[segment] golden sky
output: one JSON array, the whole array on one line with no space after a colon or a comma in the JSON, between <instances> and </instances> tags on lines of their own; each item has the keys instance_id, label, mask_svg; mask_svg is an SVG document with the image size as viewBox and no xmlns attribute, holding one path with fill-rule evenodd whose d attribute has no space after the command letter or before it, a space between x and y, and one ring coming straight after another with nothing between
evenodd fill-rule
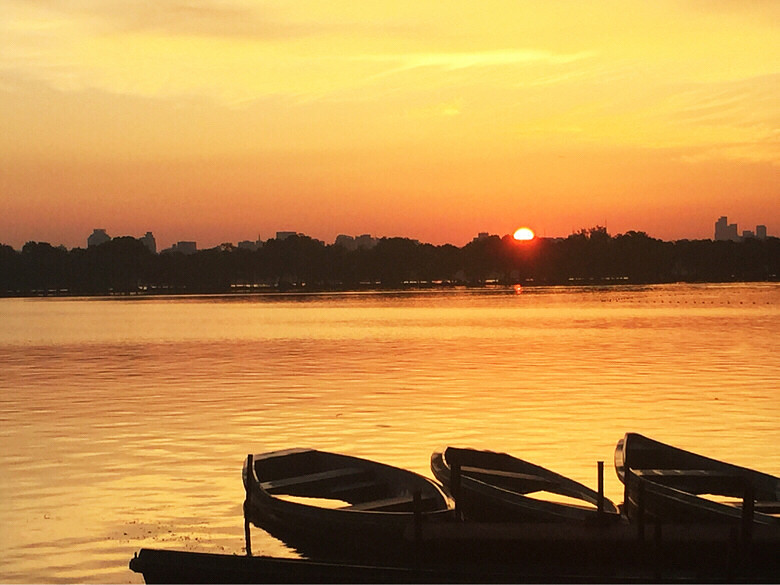
<instances>
[{"instance_id":1,"label":"golden sky","mask_svg":"<svg viewBox=\"0 0 780 585\"><path fill-rule=\"evenodd\" d=\"M151 229L163 247L177 240L197 240L199 247L271 236L278 230L295 230L331 242L338 233L414 237L426 242L464 244L481 230L503 235L524 224L549 237L604 223L613 234L637 228L662 239L712 237L715 219L724 214L742 230L766 223L770 234L780 235L780 7L778 0L459 1L51 0L0 0L0 242L19 247L28 239L82 247L94 227L106 228L111 235L141 235Z\"/></svg>"}]
</instances>

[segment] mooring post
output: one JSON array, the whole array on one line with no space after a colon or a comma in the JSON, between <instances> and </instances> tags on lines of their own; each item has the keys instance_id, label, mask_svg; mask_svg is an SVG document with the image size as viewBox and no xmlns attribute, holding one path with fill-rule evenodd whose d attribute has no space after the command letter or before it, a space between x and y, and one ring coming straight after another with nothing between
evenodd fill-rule
<instances>
[{"instance_id":1,"label":"mooring post","mask_svg":"<svg viewBox=\"0 0 780 585\"><path fill-rule=\"evenodd\" d=\"M461 473L460 458L456 455L450 460L451 470L451 486L452 496L455 502L455 515L457 520L462 520L462 515L461 490Z\"/></svg>"},{"instance_id":2,"label":"mooring post","mask_svg":"<svg viewBox=\"0 0 780 585\"><path fill-rule=\"evenodd\" d=\"M247 556L252 556L251 541L250 524L249 515L251 507L251 498L252 488L251 490L252 477L254 473L253 455L248 453L246 467L245 496L245 500L243 509L244 515L244 520L245 542Z\"/></svg>"},{"instance_id":3,"label":"mooring post","mask_svg":"<svg viewBox=\"0 0 780 585\"><path fill-rule=\"evenodd\" d=\"M603 521L604 511L604 462L600 460L597 462L598 484L598 489L597 508L599 519Z\"/></svg>"}]
</instances>

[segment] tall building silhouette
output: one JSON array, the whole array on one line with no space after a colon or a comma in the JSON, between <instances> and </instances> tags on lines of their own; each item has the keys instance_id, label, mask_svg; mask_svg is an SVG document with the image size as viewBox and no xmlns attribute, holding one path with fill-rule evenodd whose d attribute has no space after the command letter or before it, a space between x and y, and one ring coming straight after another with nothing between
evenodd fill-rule
<instances>
[{"instance_id":1,"label":"tall building silhouette","mask_svg":"<svg viewBox=\"0 0 780 585\"><path fill-rule=\"evenodd\" d=\"M737 231L737 224L728 224L727 216L721 216L715 224L715 230L714 239L717 241L739 241L739 237Z\"/></svg>"},{"instance_id":2,"label":"tall building silhouette","mask_svg":"<svg viewBox=\"0 0 780 585\"><path fill-rule=\"evenodd\" d=\"M767 238L767 230L766 225L757 225L756 228L755 232L756 238L761 239L763 239L762 240Z\"/></svg>"},{"instance_id":3,"label":"tall building silhouette","mask_svg":"<svg viewBox=\"0 0 780 585\"><path fill-rule=\"evenodd\" d=\"M156 254L156 241L152 233L148 231L140 240L153 254Z\"/></svg>"}]
</instances>

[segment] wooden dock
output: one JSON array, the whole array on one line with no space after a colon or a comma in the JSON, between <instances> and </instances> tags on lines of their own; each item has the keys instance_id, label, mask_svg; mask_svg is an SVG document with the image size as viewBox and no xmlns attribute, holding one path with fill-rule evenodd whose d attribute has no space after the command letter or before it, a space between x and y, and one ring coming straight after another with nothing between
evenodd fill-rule
<instances>
[{"instance_id":1,"label":"wooden dock","mask_svg":"<svg viewBox=\"0 0 780 585\"><path fill-rule=\"evenodd\" d=\"M430 524L407 531L407 538L413 542L417 557L462 567L488 566L545 581L591 580L617 582L649 581L706 582L780 582L780 531L773 527L756 526L746 541L738 527L719 524L647 524L640 533L637 526L625 522L581 524L536 524L520 523L492 524L463 522L434 525Z\"/></svg>"},{"instance_id":2,"label":"wooden dock","mask_svg":"<svg viewBox=\"0 0 780 585\"><path fill-rule=\"evenodd\" d=\"M389 566L379 566L367 558L363 563L214 554L144 549L129 563L132 570L143 574L147 583L191 582L196 583L230 582L243 583L452 583L475 582L495 583L526 582L567 583L573 582L644 583L649 582L780 583L780 532L773 528L756 526L749 542L741 541L739 530L723 525L647 525L643 536L639 534L636 526L627 523L593 524L493 524L452 522L410 526L405 537L409 552L405 562Z\"/></svg>"}]
</instances>

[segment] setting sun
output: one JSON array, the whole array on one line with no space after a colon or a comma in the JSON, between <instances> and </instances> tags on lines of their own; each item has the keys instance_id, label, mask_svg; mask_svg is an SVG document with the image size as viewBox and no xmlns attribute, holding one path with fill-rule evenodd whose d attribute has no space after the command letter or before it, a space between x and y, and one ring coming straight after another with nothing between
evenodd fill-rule
<instances>
[{"instance_id":1,"label":"setting sun","mask_svg":"<svg viewBox=\"0 0 780 585\"><path fill-rule=\"evenodd\" d=\"M532 230L526 227L522 227L515 231L514 236L514 240L528 241L534 239L535 235Z\"/></svg>"}]
</instances>

